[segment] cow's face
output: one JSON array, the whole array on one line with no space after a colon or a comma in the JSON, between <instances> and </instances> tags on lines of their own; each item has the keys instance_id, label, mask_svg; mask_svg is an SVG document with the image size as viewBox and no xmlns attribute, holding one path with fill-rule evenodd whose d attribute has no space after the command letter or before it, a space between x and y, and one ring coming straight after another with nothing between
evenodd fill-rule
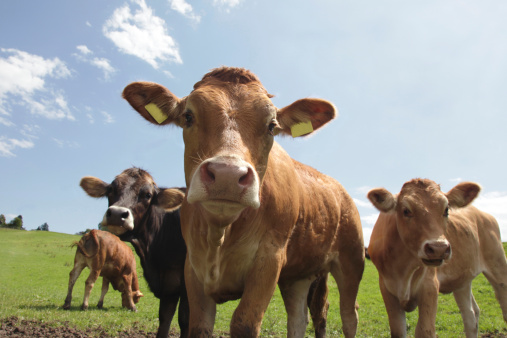
<instances>
[{"instance_id":1,"label":"cow's face","mask_svg":"<svg viewBox=\"0 0 507 338\"><path fill-rule=\"evenodd\" d=\"M216 223L226 225L234 221L245 208L258 208L260 204L260 190L267 167L270 151L277 133L291 134L291 127L305 121L310 127L310 132L321 127L335 116L335 107L325 100L311 99L299 100L285 108L277 109L270 100L270 96L256 77L244 69L224 68L213 71L196 84L192 93L183 99L179 99L162 86L151 83L133 83L125 88L123 95L136 110L150 122L155 123L154 115L146 105L156 105L164 119L163 124L172 123L182 127L185 146L184 162L186 182L188 188L187 203L201 205L207 216Z\"/></svg>"},{"instance_id":2,"label":"cow's face","mask_svg":"<svg viewBox=\"0 0 507 338\"><path fill-rule=\"evenodd\" d=\"M143 170L138 168L131 168L124 171L119 175L109 184L95 177L83 177L80 184L83 189L89 196L98 198L103 197L108 197L108 208L101 222L102 228L115 234L120 235L133 230L142 223L142 221L151 205L155 204L169 210L179 207L184 197L183 193L176 189L165 189L161 191L156 185L150 174Z\"/></svg>"},{"instance_id":3,"label":"cow's face","mask_svg":"<svg viewBox=\"0 0 507 338\"><path fill-rule=\"evenodd\" d=\"M450 209L463 207L471 203L481 190L477 184L467 182L458 184L446 194L441 191L439 186L434 181L417 179L405 183L400 193L396 196L384 189L373 189L367 194L370 200L381 212L396 213L397 228L404 245L416 256L420 258L425 265L432 266L439 266L451 256L451 247L445 235L449 216Z\"/></svg>"}]
</instances>

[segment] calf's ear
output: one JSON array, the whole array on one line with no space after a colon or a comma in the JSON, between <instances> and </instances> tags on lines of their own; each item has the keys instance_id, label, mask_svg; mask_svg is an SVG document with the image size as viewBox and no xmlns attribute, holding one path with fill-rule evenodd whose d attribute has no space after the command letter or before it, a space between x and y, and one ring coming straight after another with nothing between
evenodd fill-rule
<instances>
[{"instance_id":1,"label":"calf's ear","mask_svg":"<svg viewBox=\"0 0 507 338\"><path fill-rule=\"evenodd\" d=\"M143 117L150 122L157 125L163 125L173 123L178 124L178 120L181 110L180 99L163 86L155 83L147 82L134 82L130 84L123 90L122 97L127 100L132 107Z\"/></svg>"},{"instance_id":2,"label":"calf's ear","mask_svg":"<svg viewBox=\"0 0 507 338\"><path fill-rule=\"evenodd\" d=\"M455 207L459 208L464 207L470 204L478 195L482 187L479 184L471 182L462 182L457 185L449 191L446 195L447 198L451 207Z\"/></svg>"},{"instance_id":3,"label":"calf's ear","mask_svg":"<svg viewBox=\"0 0 507 338\"><path fill-rule=\"evenodd\" d=\"M176 188L170 189L163 189L158 193L157 198L158 199L157 204L158 206L163 208L167 211L174 211L180 207L185 197L185 193L181 190Z\"/></svg>"},{"instance_id":4,"label":"calf's ear","mask_svg":"<svg viewBox=\"0 0 507 338\"><path fill-rule=\"evenodd\" d=\"M296 101L290 105L278 110L277 117L278 122L281 128L281 133L291 135L295 137L307 135L318 129L337 116L337 111L333 104L328 101L320 99L312 99L308 98Z\"/></svg>"},{"instance_id":5,"label":"calf's ear","mask_svg":"<svg viewBox=\"0 0 507 338\"><path fill-rule=\"evenodd\" d=\"M377 188L369 191L367 196L370 201L379 211L387 213L393 211L396 206L396 200L394 196L387 190L383 188Z\"/></svg>"},{"instance_id":6,"label":"calf's ear","mask_svg":"<svg viewBox=\"0 0 507 338\"><path fill-rule=\"evenodd\" d=\"M82 188L89 196L97 198L103 197L106 195L109 184L99 179L94 177L86 176L81 179L80 184Z\"/></svg>"}]
</instances>

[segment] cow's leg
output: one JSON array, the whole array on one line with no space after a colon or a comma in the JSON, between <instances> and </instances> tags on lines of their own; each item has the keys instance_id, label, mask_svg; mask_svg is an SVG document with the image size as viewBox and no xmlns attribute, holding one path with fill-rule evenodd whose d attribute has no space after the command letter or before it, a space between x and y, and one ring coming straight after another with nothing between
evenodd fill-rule
<instances>
[{"instance_id":1,"label":"cow's leg","mask_svg":"<svg viewBox=\"0 0 507 338\"><path fill-rule=\"evenodd\" d=\"M364 247L362 241L355 250L349 243L342 243L343 250L340 251L339 260L339 264L333 264L331 268L331 272L337 283L340 296L340 315L342 320L343 332L345 337L354 337L356 333L358 321L357 304L356 300L364 268ZM347 248L347 244L350 246Z\"/></svg>"},{"instance_id":2,"label":"cow's leg","mask_svg":"<svg viewBox=\"0 0 507 338\"><path fill-rule=\"evenodd\" d=\"M74 267L69 274L68 292L63 306L63 309L70 309L71 304L73 287L74 287L75 283L85 266L84 264L80 264L76 261Z\"/></svg>"},{"instance_id":3,"label":"cow's leg","mask_svg":"<svg viewBox=\"0 0 507 338\"><path fill-rule=\"evenodd\" d=\"M178 308L178 321L180 329L180 337L184 338L188 337L189 321L189 304L186 289L185 287L181 287L180 296L180 300Z\"/></svg>"},{"instance_id":4,"label":"cow's leg","mask_svg":"<svg viewBox=\"0 0 507 338\"><path fill-rule=\"evenodd\" d=\"M453 294L457 304L460 310L464 326L464 330L467 338L473 337L476 338L478 335L478 323L480 311L476 303L472 293L471 287L471 283L469 283L461 289L454 290Z\"/></svg>"},{"instance_id":5,"label":"cow's leg","mask_svg":"<svg viewBox=\"0 0 507 338\"><path fill-rule=\"evenodd\" d=\"M272 248L272 241L267 241L259 247L258 252L264 254L259 254L254 261L250 270L245 279L245 284L243 294L240 302L233 315L230 326L231 337L239 337L243 338L254 337L258 337L260 332L263 316L275 291L281 269L282 255L282 250L277 248ZM188 291L190 296L190 289Z\"/></svg>"},{"instance_id":6,"label":"cow's leg","mask_svg":"<svg viewBox=\"0 0 507 338\"><path fill-rule=\"evenodd\" d=\"M170 325L177 307L178 300L179 296L176 294L171 295L163 295L160 300L159 311L159 327L157 333L157 338L167 338L170 329Z\"/></svg>"},{"instance_id":7,"label":"cow's leg","mask_svg":"<svg viewBox=\"0 0 507 338\"><path fill-rule=\"evenodd\" d=\"M322 338L326 336L327 313L328 313L329 303L327 300L328 294L328 288L327 283L329 274L325 274L324 276L320 276L313 282L310 288L307 301L314 327L315 333L315 338Z\"/></svg>"},{"instance_id":8,"label":"cow's leg","mask_svg":"<svg viewBox=\"0 0 507 338\"><path fill-rule=\"evenodd\" d=\"M495 251L494 256L496 256L484 261L486 261L487 268L483 273L490 283L495 291L495 295L500 305L503 315L504 321L507 322L507 261L505 257L505 253L501 244L499 244Z\"/></svg>"},{"instance_id":9,"label":"cow's leg","mask_svg":"<svg viewBox=\"0 0 507 338\"><path fill-rule=\"evenodd\" d=\"M379 276L379 284L381 292L384 302L388 316L389 324L391 332L391 337L407 337L407 332L406 319L405 312L401 306L399 299L389 292L386 287L383 280L382 276Z\"/></svg>"},{"instance_id":10,"label":"cow's leg","mask_svg":"<svg viewBox=\"0 0 507 338\"><path fill-rule=\"evenodd\" d=\"M216 310L216 304L213 299L204 293L204 287L195 274L187 254L187 258L185 264L185 283L187 292L190 311L189 322L189 337L194 338L203 337L211 337L212 335L215 320Z\"/></svg>"},{"instance_id":11,"label":"cow's leg","mask_svg":"<svg viewBox=\"0 0 507 338\"><path fill-rule=\"evenodd\" d=\"M420 290L418 302L418 311L419 317L415 333L415 338L430 337L436 337L436 329L435 327L438 303L438 281L436 275L423 279L423 288Z\"/></svg>"},{"instance_id":12,"label":"cow's leg","mask_svg":"<svg viewBox=\"0 0 507 338\"><path fill-rule=\"evenodd\" d=\"M307 314L306 310L307 306L307 299L308 293L312 280L304 279L287 285L279 282L279 286L286 310L288 319L287 324L287 337L304 337L307 325Z\"/></svg>"},{"instance_id":13,"label":"cow's leg","mask_svg":"<svg viewBox=\"0 0 507 338\"><path fill-rule=\"evenodd\" d=\"M89 303L89 298L90 294L95 282L99 276L101 271L97 270L90 270L90 273L85 283L85 291L84 296L83 303L81 308L84 310L88 309Z\"/></svg>"},{"instance_id":14,"label":"cow's leg","mask_svg":"<svg viewBox=\"0 0 507 338\"><path fill-rule=\"evenodd\" d=\"M132 311L137 312L137 309L133 300L132 283L132 278L133 278L132 274L126 274L122 276L122 277L124 284L124 288L122 294L122 306L123 306Z\"/></svg>"},{"instance_id":15,"label":"cow's leg","mask_svg":"<svg viewBox=\"0 0 507 338\"><path fill-rule=\"evenodd\" d=\"M99 301L97 305L98 308L101 309L103 308L104 297L108 291L109 285L109 280L105 277L103 277L102 285L101 294Z\"/></svg>"}]
</instances>

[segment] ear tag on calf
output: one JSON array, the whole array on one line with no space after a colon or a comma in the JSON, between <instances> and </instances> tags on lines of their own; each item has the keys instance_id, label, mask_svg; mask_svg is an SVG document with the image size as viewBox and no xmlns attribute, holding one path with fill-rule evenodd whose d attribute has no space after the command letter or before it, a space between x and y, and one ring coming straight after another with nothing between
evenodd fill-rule
<instances>
[{"instance_id":1,"label":"ear tag on calf","mask_svg":"<svg viewBox=\"0 0 507 338\"><path fill-rule=\"evenodd\" d=\"M169 117L162 113L162 112L159 107L156 104L152 103L147 104L149 105L145 105L145 108L151 116L155 119L158 124L160 124L166 120Z\"/></svg>"},{"instance_id":2,"label":"ear tag on calf","mask_svg":"<svg viewBox=\"0 0 507 338\"><path fill-rule=\"evenodd\" d=\"M291 127L292 138L293 137L297 137L305 135L310 133L313 132L313 127L311 121L306 121L308 122L303 122L295 124Z\"/></svg>"}]
</instances>

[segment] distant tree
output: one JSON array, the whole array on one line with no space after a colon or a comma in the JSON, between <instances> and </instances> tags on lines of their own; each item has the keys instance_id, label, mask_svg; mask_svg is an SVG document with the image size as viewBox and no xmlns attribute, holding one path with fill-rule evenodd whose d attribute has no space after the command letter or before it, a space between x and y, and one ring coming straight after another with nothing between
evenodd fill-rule
<instances>
[{"instance_id":1,"label":"distant tree","mask_svg":"<svg viewBox=\"0 0 507 338\"><path fill-rule=\"evenodd\" d=\"M23 222L22 215L20 215L16 217L7 224L8 229L9 228L21 230L25 230L23 227Z\"/></svg>"},{"instance_id":2,"label":"distant tree","mask_svg":"<svg viewBox=\"0 0 507 338\"><path fill-rule=\"evenodd\" d=\"M0 227L5 227L6 223L6 219L4 215L2 214L0 214Z\"/></svg>"},{"instance_id":3,"label":"distant tree","mask_svg":"<svg viewBox=\"0 0 507 338\"><path fill-rule=\"evenodd\" d=\"M49 225L46 223L43 224L36 229L38 231L49 231Z\"/></svg>"},{"instance_id":4,"label":"distant tree","mask_svg":"<svg viewBox=\"0 0 507 338\"><path fill-rule=\"evenodd\" d=\"M87 229L83 231L81 231L76 233L76 235L83 235L91 231L93 229Z\"/></svg>"}]
</instances>

